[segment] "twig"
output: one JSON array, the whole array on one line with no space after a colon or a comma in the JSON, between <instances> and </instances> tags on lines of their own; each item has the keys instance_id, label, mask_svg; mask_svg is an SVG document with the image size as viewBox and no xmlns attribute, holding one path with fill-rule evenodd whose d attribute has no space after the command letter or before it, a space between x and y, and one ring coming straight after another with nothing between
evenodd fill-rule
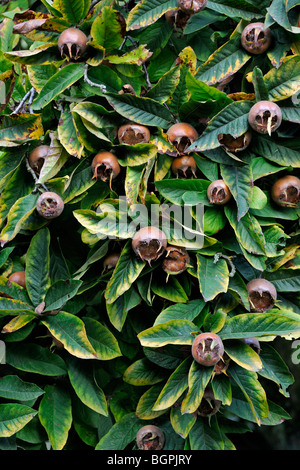
<instances>
[{"instance_id":1,"label":"twig","mask_svg":"<svg viewBox=\"0 0 300 470\"><path fill-rule=\"evenodd\" d=\"M84 81L88 83L90 86L94 86L95 87L100 88L103 93L106 93L106 86L101 84L98 84L93 82L89 79L87 74L88 68L88 64L86 64L84 68Z\"/></svg>"},{"instance_id":2,"label":"twig","mask_svg":"<svg viewBox=\"0 0 300 470\"><path fill-rule=\"evenodd\" d=\"M217 263L219 260L219 258L223 258L227 260L230 265L231 269L231 272L229 273L229 277L233 277L234 276L236 272L236 268L232 261L231 262L231 258L221 253L216 253L214 256L214 263Z\"/></svg>"},{"instance_id":3,"label":"twig","mask_svg":"<svg viewBox=\"0 0 300 470\"><path fill-rule=\"evenodd\" d=\"M15 114L18 113L23 106L29 97L29 103L27 104L31 105L32 104L35 91L36 90L32 87L25 95L17 107L11 114Z\"/></svg>"},{"instance_id":4,"label":"twig","mask_svg":"<svg viewBox=\"0 0 300 470\"><path fill-rule=\"evenodd\" d=\"M38 181L38 177L36 175L34 171L30 166L27 157L26 159L26 167L27 169L31 174L35 182L35 185L36 187L33 192L37 192L39 190L39 186L43 188L44 190L48 192L49 190L44 184Z\"/></svg>"}]
</instances>

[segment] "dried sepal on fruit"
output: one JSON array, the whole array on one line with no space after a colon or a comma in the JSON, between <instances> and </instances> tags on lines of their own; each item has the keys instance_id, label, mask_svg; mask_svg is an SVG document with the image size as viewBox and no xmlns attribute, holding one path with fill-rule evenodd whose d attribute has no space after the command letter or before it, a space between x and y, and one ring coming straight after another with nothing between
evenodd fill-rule
<instances>
[{"instance_id":1,"label":"dried sepal on fruit","mask_svg":"<svg viewBox=\"0 0 300 470\"><path fill-rule=\"evenodd\" d=\"M160 450L164 447L165 442L165 438L164 434L161 429L154 425L145 425L137 431L136 439L136 443L139 450L151 450L155 451Z\"/></svg>"},{"instance_id":2,"label":"dried sepal on fruit","mask_svg":"<svg viewBox=\"0 0 300 470\"><path fill-rule=\"evenodd\" d=\"M262 278L257 278L259 279L254 279L248 282L246 287L247 287L251 310L261 313L269 310L274 307L275 303L277 299L277 292L275 286L271 282L267 280Z\"/></svg>"},{"instance_id":3,"label":"dried sepal on fruit","mask_svg":"<svg viewBox=\"0 0 300 470\"><path fill-rule=\"evenodd\" d=\"M186 270L190 262L190 258L188 253L183 247L168 246L166 249L166 254L162 264L162 268L167 274L176 275L180 274Z\"/></svg>"},{"instance_id":4,"label":"dried sepal on fruit","mask_svg":"<svg viewBox=\"0 0 300 470\"><path fill-rule=\"evenodd\" d=\"M207 196L211 204L222 205L228 203L231 198L231 193L228 187L222 179L218 180L216 180L209 185L207 189Z\"/></svg>"},{"instance_id":5,"label":"dried sepal on fruit","mask_svg":"<svg viewBox=\"0 0 300 470\"><path fill-rule=\"evenodd\" d=\"M253 105L249 112L248 118L249 126L257 132L261 134L268 134L270 135L280 127L282 120L282 113L280 107L276 103L264 100L262 100Z\"/></svg>"},{"instance_id":6,"label":"dried sepal on fruit","mask_svg":"<svg viewBox=\"0 0 300 470\"><path fill-rule=\"evenodd\" d=\"M202 365L208 367L213 366L221 360L224 353L224 346L222 341L220 337L216 334L211 332L202 333L195 337L192 346L192 355L195 361Z\"/></svg>"},{"instance_id":7,"label":"dried sepal on fruit","mask_svg":"<svg viewBox=\"0 0 300 470\"><path fill-rule=\"evenodd\" d=\"M194 157L190 156L180 156L182 157L178 157L174 158L173 163L172 161L171 169L174 175L178 178L196 178L197 165L195 160Z\"/></svg>"},{"instance_id":8,"label":"dried sepal on fruit","mask_svg":"<svg viewBox=\"0 0 300 470\"><path fill-rule=\"evenodd\" d=\"M41 173L40 172L47 158L50 148L48 145L41 145L37 147L29 154L28 161L29 165L32 169L37 175Z\"/></svg>"},{"instance_id":9,"label":"dried sepal on fruit","mask_svg":"<svg viewBox=\"0 0 300 470\"><path fill-rule=\"evenodd\" d=\"M244 133L240 136L235 138L235 137L230 134L219 134L218 136L218 140L219 142L227 151L235 153L238 152L245 150L249 145L251 141L252 137L252 133L250 129L248 131Z\"/></svg>"},{"instance_id":10,"label":"dried sepal on fruit","mask_svg":"<svg viewBox=\"0 0 300 470\"><path fill-rule=\"evenodd\" d=\"M141 260L146 261L151 265L151 261L156 261L159 257L163 255L166 249L167 245L167 240L166 236L163 231L153 226L144 227L137 231L134 236L132 240L132 247L135 253Z\"/></svg>"},{"instance_id":11,"label":"dried sepal on fruit","mask_svg":"<svg viewBox=\"0 0 300 470\"><path fill-rule=\"evenodd\" d=\"M24 288L26 288L26 282L25 275L25 271L16 271L9 276L8 279L9 282L13 282L19 285Z\"/></svg>"},{"instance_id":12,"label":"dried sepal on fruit","mask_svg":"<svg viewBox=\"0 0 300 470\"><path fill-rule=\"evenodd\" d=\"M215 398L214 392L210 389L205 389L201 402L197 410L197 411L200 416L208 418L216 414L219 410L222 404L222 401Z\"/></svg>"},{"instance_id":13,"label":"dried sepal on fruit","mask_svg":"<svg viewBox=\"0 0 300 470\"><path fill-rule=\"evenodd\" d=\"M62 58L66 58L68 60L72 60L76 61L86 52L88 45L88 39L84 32L76 28L72 27L63 31L60 35L58 41L58 46Z\"/></svg>"},{"instance_id":14,"label":"dried sepal on fruit","mask_svg":"<svg viewBox=\"0 0 300 470\"><path fill-rule=\"evenodd\" d=\"M48 220L54 219L60 216L64 209L64 203L61 197L57 194L53 192L47 191L40 195L37 201L36 208L37 212L44 218Z\"/></svg>"},{"instance_id":15,"label":"dried sepal on fruit","mask_svg":"<svg viewBox=\"0 0 300 470\"><path fill-rule=\"evenodd\" d=\"M272 40L272 33L270 28L265 28L264 23L256 22L257 23L252 23L246 26L242 32L241 37L241 43L244 49L248 52L256 55L264 53L271 46Z\"/></svg>"},{"instance_id":16,"label":"dried sepal on fruit","mask_svg":"<svg viewBox=\"0 0 300 470\"><path fill-rule=\"evenodd\" d=\"M207 1L209 0L177 0L177 1L179 8L188 13L192 14L197 13L201 11L207 6Z\"/></svg>"},{"instance_id":17,"label":"dried sepal on fruit","mask_svg":"<svg viewBox=\"0 0 300 470\"><path fill-rule=\"evenodd\" d=\"M139 144L144 143L148 143L150 139L150 133L149 129L145 126L133 123L128 123L121 126L118 130L118 139L120 144L131 145Z\"/></svg>"},{"instance_id":18,"label":"dried sepal on fruit","mask_svg":"<svg viewBox=\"0 0 300 470\"><path fill-rule=\"evenodd\" d=\"M273 185L271 191L271 196L274 202L278 205L282 207L293 207L298 205L300 200L300 179L295 176L291 175L287 175L278 179Z\"/></svg>"},{"instance_id":19,"label":"dried sepal on fruit","mask_svg":"<svg viewBox=\"0 0 300 470\"><path fill-rule=\"evenodd\" d=\"M167 132L167 136L170 144L174 146L178 154L183 155L189 146L198 139L198 133L194 127L187 123L176 123L169 128Z\"/></svg>"},{"instance_id":20,"label":"dried sepal on fruit","mask_svg":"<svg viewBox=\"0 0 300 470\"><path fill-rule=\"evenodd\" d=\"M111 181L115 179L119 174L121 170L117 157L113 153L109 152L99 152L93 159L92 164L93 178L98 178L104 182L108 182L111 186Z\"/></svg>"}]
</instances>

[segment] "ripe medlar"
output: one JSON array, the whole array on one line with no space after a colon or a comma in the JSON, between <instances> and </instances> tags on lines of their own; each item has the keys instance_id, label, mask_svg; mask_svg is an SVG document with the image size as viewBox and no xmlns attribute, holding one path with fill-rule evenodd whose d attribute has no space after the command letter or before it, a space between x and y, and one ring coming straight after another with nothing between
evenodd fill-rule
<instances>
[{"instance_id":1,"label":"ripe medlar","mask_svg":"<svg viewBox=\"0 0 300 470\"><path fill-rule=\"evenodd\" d=\"M248 121L251 127L257 132L261 134L267 134L271 135L271 133L278 129L281 124L282 120L282 113L280 107L276 103L264 100L260 101L253 105L248 115Z\"/></svg>"},{"instance_id":2,"label":"ripe medlar","mask_svg":"<svg viewBox=\"0 0 300 470\"><path fill-rule=\"evenodd\" d=\"M77 60L83 55L86 50L88 46L87 42L88 42L87 36L80 30L76 28L72 27L63 31L60 35L58 41L58 47L60 51L62 58L66 58L68 60Z\"/></svg>"},{"instance_id":3,"label":"ripe medlar","mask_svg":"<svg viewBox=\"0 0 300 470\"><path fill-rule=\"evenodd\" d=\"M37 201L36 208L38 213L44 218L48 220L51 220L60 216L64 209L64 203L61 197L57 194L53 192L46 191L40 195Z\"/></svg>"},{"instance_id":4,"label":"ripe medlar","mask_svg":"<svg viewBox=\"0 0 300 470\"><path fill-rule=\"evenodd\" d=\"M133 145L143 143L148 143L150 139L150 132L148 128L142 125L137 124L133 123L129 123L121 126L118 131L118 137L120 144Z\"/></svg>"},{"instance_id":5,"label":"ripe medlar","mask_svg":"<svg viewBox=\"0 0 300 470\"><path fill-rule=\"evenodd\" d=\"M249 145L251 141L252 135L251 131L249 129L248 131L244 133L240 136L236 138L234 137L230 134L219 134L218 136L218 140L221 145L227 150L231 152L239 152L245 150Z\"/></svg>"},{"instance_id":6,"label":"ripe medlar","mask_svg":"<svg viewBox=\"0 0 300 470\"><path fill-rule=\"evenodd\" d=\"M275 286L271 282L267 280L262 278L258 278L250 281L246 286L248 291L249 299L252 312L253 311L261 313L270 310L274 305L277 298L277 292Z\"/></svg>"},{"instance_id":7,"label":"ripe medlar","mask_svg":"<svg viewBox=\"0 0 300 470\"><path fill-rule=\"evenodd\" d=\"M41 145L37 147L29 154L28 161L29 165L33 170L36 174L39 174L41 170L48 155L48 154L50 147L46 145Z\"/></svg>"},{"instance_id":8,"label":"ripe medlar","mask_svg":"<svg viewBox=\"0 0 300 470\"><path fill-rule=\"evenodd\" d=\"M259 355L261 350L259 341L254 337L251 337L247 338L243 338L242 341L248 345Z\"/></svg>"},{"instance_id":9,"label":"ripe medlar","mask_svg":"<svg viewBox=\"0 0 300 470\"><path fill-rule=\"evenodd\" d=\"M109 181L110 182L118 176L121 170L117 157L113 153L109 152L100 152L93 158L92 165L92 169L94 174L93 178L99 178L105 182Z\"/></svg>"},{"instance_id":10,"label":"ripe medlar","mask_svg":"<svg viewBox=\"0 0 300 470\"><path fill-rule=\"evenodd\" d=\"M243 31L241 35L241 43L244 49L248 52L256 55L264 53L270 46L272 41L272 33L270 28L265 28L263 23L259 22L255 23L252 23L246 26Z\"/></svg>"},{"instance_id":11,"label":"ripe medlar","mask_svg":"<svg viewBox=\"0 0 300 470\"><path fill-rule=\"evenodd\" d=\"M197 167L195 159L191 156L183 156L181 157L177 157L173 160L171 168L172 171L176 177L183 178L191 178L195 177L196 179L196 175Z\"/></svg>"},{"instance_id":12,"label":"ripe medlar","mask_svg":"<svg viewBox=\"0 0 300 470\"><path fill-rule=\"evenodd\" d=\"M224 353L224 347L223 343L221 339L217 334L210 332L206 333L202 333L195 337L192 346L192 355L195 361L207 367L213 366L220 361Z\"/></svg>"},{"instance_id":13,"label":"ripe medlar","mask_svg":"<svg viewBox=\"0 0 300 470\"><path fill-rule=\"evenodd\" d=\"M149 226L150 227L145 227L136 232L132 240L132 247L135 253L139 256L141 260L146 261L151 265L151 261L155 261L165 252L167 245L167 239L164 233L159 229L155 227Z\"/></svg>"},{"instance_id":14,"label":"ripe medlar","mask_svg":"<svg viewBox=\"0 0 300 470\"><path fill-rule=\"evenodd\" d=\"M218 180L216 180L209 185L207 189L207 196L211 204L222 205L226 204L231 198L231 193L228 187L222 179Z\"/></svg>"},{"instance_id":15,"label":"ripe medlar","mask_svg":"<svg viewBox=\"0 0 300 470\"><path fill-rule=\"evenodd\" d=\"M118 253L114 253L107 255L104 260L103 263L104 272L106 272L116 267L120 257L120 254Z\"/></svg>"},{"instance_id":16,"label":"ripe medlar","mask_svg":"<svg viewBox=\"0 0 300 470\"><path fill-rule=\"evenodd\" d=\"M284 207L296 206L300 200L300 179L292 175L286 175L276 181L272 187L271 192L271 196L274 202L278 205Z\"/></svg>"},{"instance_id":17,"label":"ripe medlar","mask_svg":"<svg viewBox=\"0 0 300 470\"><path fill-rule=\"evenodd\" d=\"M177 0L178 6L184 11L191 14L197 13L201 11L206 7L207 3L208 0Z\"/></svg>"},{"instance_id":18,"label":"ripe medlar","mask_svg":"<svg viewBox=\"0 0 300 470\"><path fill-rule=\"evenodd\" d=\"M216 399L214 394L212 390L207 388L204 392L201 402L197 410L199 415L203 417L207 417L208 418L216 414L219 410L222 404L222 402L221 401Z\"/></svg>"},{"instance_id":19,"label":"ripe medlar","mask_svg":"<svg viewBox=\"0 0 300 470\"><path fill-rule=\"evenodd\" d=\"M163 433L160 428L154 425L145 425L137 431L136 440L137 446L139 450L161 450L163 447L165 442L165 438Z\"/></svg>"},{"instance_id":20,"label":"ripe medlar","mask_svg":"<svg viewBox=\"0 0 300 470\"><path fill-rule=\"evenodd\" d=\"M8 277L8 280L17 284L24 288L26 288L25 273L24 271L17 271L13 273Z\"/></svg>"},{"instance_id":21,"label":"ripe medlar","mask_svg":"<svg viewBox=\"0 0 300 470\"><path fill-rule=\"evenodd\" d=\"M191 16L190 14L180 9L176 9L178 10L170 10L167 12L165 14L166 21L177 31L182 31L186 25Z\"/></svg>"},{"instance_id":22,"label":"ripe medlar","mask_svg":"<svg viewBox=\"0 0 300 470\"><path fill-rule=\"evenodd\" d=\"M190 259L189 255L185 249L180 247L170 246L166 248L166 255L163 261L162 265L162 269L167 273L172 275L176 275L181 273L185 271L189 265Z\"/></svg>"},{"instance_id":23,"label":"ripe medlar","mask_svg":"<svg viewBox=\"0 0 300 470\"><path fill-rule=\"evenodd\" d=\"M184 154L186 150L193 142L197 140L198 136L198 132L196 131L194 127L187 123L176 123L169 128L167 132L167 136L169 141L176 149L179 154Z\"/></svg>"}]
</instances>

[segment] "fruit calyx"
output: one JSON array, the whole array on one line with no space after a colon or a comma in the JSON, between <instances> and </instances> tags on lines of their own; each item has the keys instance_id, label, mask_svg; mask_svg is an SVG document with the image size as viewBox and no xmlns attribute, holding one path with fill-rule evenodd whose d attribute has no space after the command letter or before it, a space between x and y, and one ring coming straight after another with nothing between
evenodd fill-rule
<instances>
[{"instance_id":1,"label":"fruit calyx","mask_svg":"<svg viewBox=\"0 0 300 470\"><path fill-rule=\"evenodd\" d=\"M280 107L276 103L264 100L262 100L253 105L253 106L250 110L248 117L248 121L251 127L257 132L261 134L269 134L271 137L271 133L278 129L281 124L282 120L282 113Z\"/></svg>"},{"instance_id":2,"label":"fruit calyx","mask_svg":"<svg viewBox=\"0 0 300 470\"><path fill-rule=\"evenodd\" d=\"M177 157L173 159L172 165L171 167L172 171L177 178L196 178L196 175L197 167L195 159L191 156L180 156L182 157Z\"/></svg>"},{"instance_id":3,"label":"fruit calyx","mask_svg":"<svg viewBox=\"0 0 300 470\"><path fill-rule=\"evenodd\" d=\"M144 126L137 124L133 123L129 123L121 126L118 131L118 138L120 143L127 145L132 145L144 143L148 143L150 139L150 132L148 128Z\"/></svg>"},{"instance_id":4,"label":"fruit calyx","mask_svg":"<svg viewBox=\"0 0 300 470\"><path fill-rule=\"evenodd\" d=\"M169 128L167 132L167 136L169 141L176 149L177 153L181 155L185 153L187 149L192 143L196 141L198 137L198 133L193 126L187 123L176 123Z\"/></svg>"},{"instance_id":5,"label":"fruit calyx","mask_svg":"<svg viewBox=\"0 0 300 470\"><path fill-rule=\"evenodd\" d=\"M87 42L88 42L87 36L80 30L76 28L69 28L64 30L59 37L58 42L58 46L62 58L66 58L68 60L77 60L83 55L86 50L88 46Z\"/></svg>"},{"instance_id":6,"label":"fruit calyx","mask_svg":"<svg viewBox=\"0 0 300 470\"><path fill-rule=\"evenodd\" d=\"M29 154L28 161L29 165L32 169L37 175L41 173L40 172L47 158L50 148L49 146L45 145L41 145L37 147Z\"/></svg>"},{"instance_id":7,"label":"fruit calyx","mask_svg":"<svg viewBox=\"0 0 300 470\"><path fill-rule=\"evenodd\" d=\"M219 134L218 136L218 140L221 145L228 151L233 152L237 152L245 150L249 145L251 141L252 135L251 131L249 129L247 132L236 138L230 134Z\"/></svg>"},{"instance_id":8,"label":"fruit calyx","mask_svg":"<svg viewBox=\"0 0 300 470\"><path fill-rule=\"evenodd\" d=\"M137 431L136 440L137 446L139 450L161 450L163 447L165 442L165 438L163 433L160 428L154 425L145 425Z\"/></svg>"},{"instance_id":9,"label":"fruit calyx","mask_svg":"<svg viewBox=\"0 0 300 470\"><path fill-rule=\"evenodd\" d=\"M272 187L271 192L271 196L274 202L278 205L284 207L292 207L297 206L300 200L300 179L292 175L286 175L276 181Z\"/></svg>"},{"instance_id":10,"label":"fruit calyx","mask_svg":"<svg viewBox=\"0 0 300 470\"><path fill-rule=\"evenodd\" d=\"M218 180L216 180L209 185L207 189L207 196L211 204L222 205L226 204L231 198L231 193L228 187L222 179Z\"/></svg>"},{"instance_id":11,"label":"fruit calyx","mask_svg":"<svg viewBox=\"0 0 300 470\"><path fill-rule=\"evenodd\" d=\"M44 218L48 220L54 219L61 215L64 209L64 203L61 197L57 194L53 192L47 191L40 195L37 201L36 208L38 213Z\"/></svg>"},{"instance_id":12,"label":"fruit calyx","mask_svg":"<svg viewBox=\"0 0 300 470\"><path fill-rule=\"evenodd\" d=\"M100 152L94 157L92 162L93 178L100 179L104 182L109 182L111 186L111 181L116 178L119 174L121 170L117 157L113 153L109 152Z\"/></svg>"},{"instance_id":13,"label":"fruit calyx","mask_svg":"<svg viewBox=\"0 0 300 470\"><path fill-rule=\"evenodd\" d=\"M144 227L137 231L134 236L132 240L132 247L136 255L143 261L147 261L150 266L152 261L156 261L165 251L167 246L167 239L164 233L159 229L155 227L150 226L148 227Z\"/></svg>"},{"instance_id":14,"label":"fruit calyx","mask_svg":"<svg viewBox=\"0 0 300 470\"><path fill-rule=\"evenodd\" d=\"M162 267L165 272L169 274L174 275L180 274L186 270L189 265L190 259L189 255L184 248L172 246L168 246L166 249L166 255L164 261L163 259Z\"/></svg>"},{"instance_id":15,"label":"fruit calyx","mask_svg":"<svg viewBox=\"0 0 300 470\"><path fill-rule=\"evenodd\" d=\"M213 366L221 360L224 353L224 346L222 341L220 337L216 334L211 332L203 333L195 337L192 346L192 355L195 361L203 365L208 367Z\"/></svg>"},{"instance_id":16,"label":"fruit calyx","mask_svg":"<svg viewBox=\"0 0 300 470\"><path fill-rule=\"evenodd\" d=\"M255 22L257 23L252 23L246 26L243 31L241 35L241 43L244 49L251 53L256 55L264 53L270 47L272 40L272 33L270 28L265 28L264 24L260 22Z\"/></svg>"},{"instance_id":17,"label":"fruit calyx","mask_svg":"<svg viewBox=\"0 0 300 470\"><path fill-rule=\"evenodd\" d=\"M247 288L251 309L252 310L260 313L265 312L269 310L274 307L277 297L277 292L275 286L268 280L261 278L251 280L247 284Z\"/></svg>"}]
</instances>

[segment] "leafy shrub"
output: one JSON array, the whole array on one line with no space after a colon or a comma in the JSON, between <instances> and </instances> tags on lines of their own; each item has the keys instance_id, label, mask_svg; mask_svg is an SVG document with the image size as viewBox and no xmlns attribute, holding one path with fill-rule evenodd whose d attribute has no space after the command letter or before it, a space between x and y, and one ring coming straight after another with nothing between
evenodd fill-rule
<instances>
[{"instance_id":1,"label":"leafy shrub","mask_svg":"<svg viewBox=\"0 0 300 470\"><path fill-rule=\"evenodd\" d=\"M274 344L276 339L296 339L300 328L300 279L299 186L299 105L300 75L298 2L279 0L209 0L204 10L190 14L178 9L177 0L112 1L68 0L1 2L1 92L4 97L0 121L1 242L0 313L1 332L0 429L0 448L129 450L137 449L136 434L146 424L156 425L164 432L164 450L210 450L235 449L231 436L289 420L290 414L266 395L269 381L287 398L294 378ZM136 207L148 209L142 223L149 225L150 209L157 209L156 229L170 223L166 235L168 246L153 244L145 250L148 239L139 245L140 251L133 250L132 239L138 227ZM213 333L221 339L225 352L214 366L199 364L190 353L194 339L201 333ZM245 26L260 21L271 30L272 43L258 55L240 43ZM47 191L62 197L62 214L50 220L35 209L39 196ZM254 104L263 101L276 108L277 118L265 108L255 120L266 127L264 133L247 120ZM88 37L88 46L75 33L74 46L59 39L61 33L70 27L77 27ZM187 123L196 133L188 138L176 133L172 140L167 130L176 123ZM92 166L95 155L105 152L117 157L115 174L110 172L111 157ZM297 178L275 193L273 184L287 175ZM132 126L120 142L118 131L127 122L145 127L135 131ZM46 146L36 161L39 168L30 165L29 155L41 145ZM210 357L217 343L200 342L200 348L208 347ZM257 279L260 286L250 295L248 282ZM25 285L10 275L25 271ZM191 156L192 166L179 158ZM43 210L53 210L50 198ZM214 415L209 404L219 404ZM207 392L213 393L208 402L203 401ZM274 288L268 291L265 280Z\"/></svg>"}]
</instances>

